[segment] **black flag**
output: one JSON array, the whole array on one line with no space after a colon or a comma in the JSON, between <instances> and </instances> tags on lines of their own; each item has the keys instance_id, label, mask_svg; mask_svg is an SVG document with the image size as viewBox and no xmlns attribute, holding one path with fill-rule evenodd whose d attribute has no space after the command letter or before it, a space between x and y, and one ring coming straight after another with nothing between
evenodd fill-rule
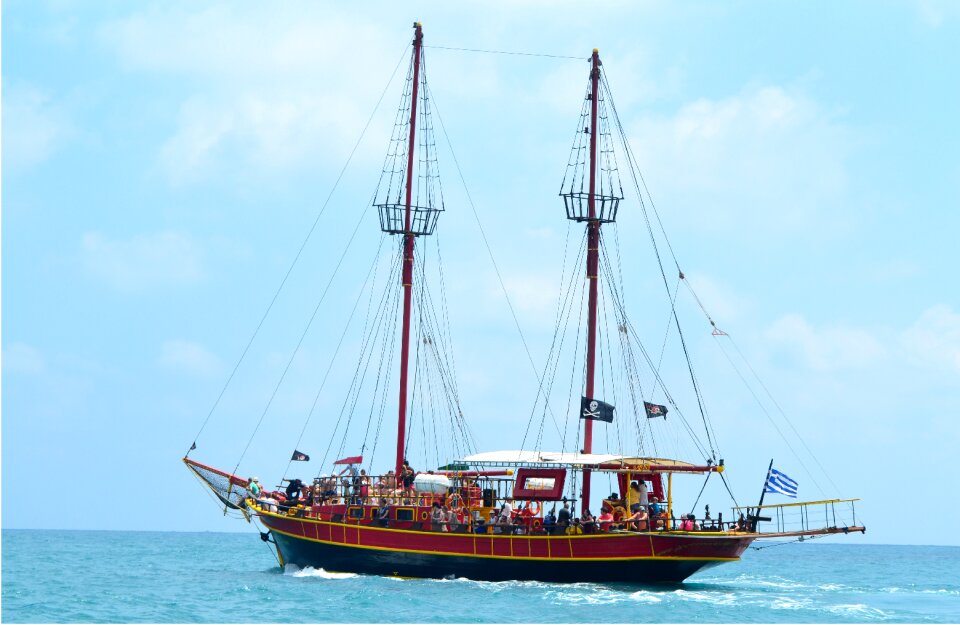
<instances>
[{"instance_id":1,"label":"black flag","mask_svg":"<svg viewBox=\"0 0 960 625\"><path fill-rule=\"evenodd\" d=\"M303 453L295 450L292 456L291 461L309 461L310 459L309 455Z\"/></svg>"},{"instance_id":2,"label":"black flag","mask_svg":"<svg viewBox=\"0 0 960 625\"><path fill-rule=\"evenodd\" d=\"M190 451L192 451L196 449L197 447L195 442L193 442L191 446Z\"/></svg>"},{"instance_id":3,"label":"black flag","mask_svg":"<svg viewBox=\"0 0 960 625\"><path fill-rule=\"evenodd\" d=\"M613 421L615 407L607 403L586 397L582 397L581 404L581 418L584 419L598 420L610 423Z\"/></svg>"},{"instance_id":4,"label":"black flag","mask_svg":"<svg viewBox=\"0 0 960 625\"><path fill-rule=\"evenodd\" d=\"M644 402L645 409L647 418L652 418L663 417L665 420L668 411L667 407L662 405L653 404L648 402Z\"/></svg>"}]
</instances>

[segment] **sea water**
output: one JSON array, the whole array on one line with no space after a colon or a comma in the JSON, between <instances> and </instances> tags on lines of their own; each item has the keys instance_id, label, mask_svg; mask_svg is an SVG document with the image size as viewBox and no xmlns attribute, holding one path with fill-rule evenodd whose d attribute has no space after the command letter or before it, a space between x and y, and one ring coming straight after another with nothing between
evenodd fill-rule
<instances>
[{"instance_id":1,"label":"sea water","mask_svg":"<svg viewBox=\"0 0 960 625\"><path fill-rule=\"evenodd\" d=\"M280 570L271 549L257 534L3 530L2 541L2 622L423 622L668 622L677 623L753 622L794 623L823 622L960 622L960 547L884 546L863 544L860 536L847 537L845 542L810 541L747 551L741 561L703 571L682 584L655 586L620 584L513 582L482 582L463 579L425 580L356 575L292 567Z\"/></svg>"}]
</instances>

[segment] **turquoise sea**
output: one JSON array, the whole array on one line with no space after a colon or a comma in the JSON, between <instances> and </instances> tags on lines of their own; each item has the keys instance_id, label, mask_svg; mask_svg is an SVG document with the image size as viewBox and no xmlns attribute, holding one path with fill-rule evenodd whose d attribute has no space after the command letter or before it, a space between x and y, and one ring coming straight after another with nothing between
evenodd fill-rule
<instances>
[{"instance_id":1,"label":"turquoise sea","mask_svg":"<svg viewBox=\"0 0 960 625\"><path fill-rule=\"evenodd\" d=\"M804 542L747 552L742 561L702 572L683 584L660 587L586 583L566 585L531 582L478 582L467 580L410 580L341 574L309 569L280 571L272 553L256 534L3 530L2 535L2 622L468 622L678 622L701 623L734 622L812 623L821 622L960 623L960 547L887 546L856 544L857 536L844 543Z\"/></svg>"}]
</instances>

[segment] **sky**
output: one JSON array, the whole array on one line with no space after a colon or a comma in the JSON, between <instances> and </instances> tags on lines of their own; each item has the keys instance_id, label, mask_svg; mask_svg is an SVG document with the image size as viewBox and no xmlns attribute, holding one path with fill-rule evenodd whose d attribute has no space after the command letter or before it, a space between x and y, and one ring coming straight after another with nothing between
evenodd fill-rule
<instances>
[{"instance_id":1,"label":"sky","mask_svg":"<svg viewBox=\"0 0 960 625\"><path fill-rule=\"evenodd\" d=\"M850 542L960 545L945 519L960 516L952 472L960 425L960 299L957 283L960 184L959 8L949 1L813 3L687 2L487 2L447 3L80 2L4 1L2 19L2 515L3 528L246 531L244 522L225 518L181 463L321 209L318 225L197 443L193 458L276 484L295 445L313 456L302 477L331 469L329 444L362 343L350 334L332 368L329 363L382 237L374 212L364 212L379 177L400 92L392 73L409 49L412 21L422 20L432 100L453 149L437 130L446 210L438 228L460 402L480 450L518 449L539 387L478 227L479 218L536 368L547 363L567 240L577 246L581 231L567 223L558 193L586 83L590 50L599 48L621 120L680 265L704 307L733 342L716 337L688 290L679 291L677 309L733 492L745 504L757 498L769 460L800 482L800 498L857 498L857 517L869 530ZM637 200L628 196L615 228L632 322L652 350L659 350L670 311ZM687 415L699 420L674 333L666 339L664 374ZM675 415L658 424L661 450L698 462ZM376 471L391 465L395 403L384 422ZM278 382L327 282L331 288L279 388ZM37 515L38 493L72 493L54 514ZM693 503L701 479L677 477L678 501ZM367 422L363 415L336 447L356 451ZM715 479L703 495L716 511L730 506ZM610 449L626 444L602 424L597 438ZM525 52L555 56L487 54L445 48ZM424 458L444 456L423 437Z\"/></svg>"}]
</instances>

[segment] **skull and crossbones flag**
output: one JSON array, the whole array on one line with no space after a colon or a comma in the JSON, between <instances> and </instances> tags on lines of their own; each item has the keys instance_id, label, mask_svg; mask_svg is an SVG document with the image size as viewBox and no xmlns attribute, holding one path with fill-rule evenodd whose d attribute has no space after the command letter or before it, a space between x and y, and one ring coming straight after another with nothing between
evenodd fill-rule
<instances>
[{"instance_id":1,"label":"skull and crossbones flag","mask_svg":"<svg viewBox=\"0 0 960 625\"><path fill-rule=\"evenodd\" d=\"M292 455L291 461L309 461L310 459L309 455L299 451L295 450Z\"/></svg>"},{"instance_id":2,"label":"skull and crossbones flag","mask_svg":"<svg viewBox=\"0 0 960 625\"><path fill-rule=\"evenodd\" d=\"M603 421L609 423L613 421L615 406L598 400L586 397L582 397L581 404L581 418L586 419Z\"/></svg>"},{"instance_id":3,"label":"skull and crossbones flag","mask_svg":"<svg viewBox=\"0 0 960 625\"><path fill-rule=\"evenodd\" d=\"M647 418L652 418L663 417L665 420L668 411L667 407L662 405L653 404L648 402L644 402L645 409Z\"/></svg>"}]
</instances>

